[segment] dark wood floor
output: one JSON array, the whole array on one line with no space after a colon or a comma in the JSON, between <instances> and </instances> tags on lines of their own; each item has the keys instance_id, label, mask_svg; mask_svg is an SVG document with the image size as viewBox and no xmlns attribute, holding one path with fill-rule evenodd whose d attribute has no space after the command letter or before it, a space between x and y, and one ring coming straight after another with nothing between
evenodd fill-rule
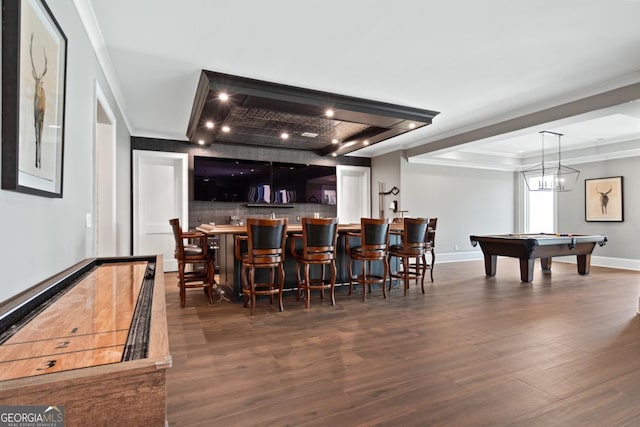
<instances>
[{"instance_id":1,"label":"dark wood floor","mask_svg":"<svg viewBox=\"0 0 640 427\"><path fill-rule=\"evenodd\" d=\"M378 287L364 303L340 289L335 307L313 295L309 311L291 295L285 296L285 311L281 313L266 300L259 300L254 318L238 303L219 303L209 307L202 290L187 291L187 308L180 309L175 273L166 274L169 335L173 366L168 372L168 419L171 426L251 426L255 425L298 426L640 426L640 315L636 315L640 290L640 273L593 267L590 276L578 276L575 265L554 263L552 274L542 274L537 263L533 284L520 283L517 260L499 257L497 278L485 279L482 261L436 265L434 284L427 283L425 296L415 284L404 298L399 287L384 301Z\"/></svg>"}]
</instances>

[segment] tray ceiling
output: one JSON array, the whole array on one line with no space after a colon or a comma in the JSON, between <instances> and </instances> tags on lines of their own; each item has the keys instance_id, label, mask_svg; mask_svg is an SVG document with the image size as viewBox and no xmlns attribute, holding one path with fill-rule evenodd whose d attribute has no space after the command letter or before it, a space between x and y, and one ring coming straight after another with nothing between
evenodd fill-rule
<instances>
[{"instance_id":1,"label":"tray ceiling","mask_svg":"<svg viewBox=\"0 0 640 427\"><path fill-rule=\"evenodd\" d=\"M218 143L226 143L240 145L255 145L313 151L321 155L342 155L356 150L429 125L438 112L301 88L203 70L198 85L186 135L192 143L207 145Z\"/></svg>"}]
</instances>

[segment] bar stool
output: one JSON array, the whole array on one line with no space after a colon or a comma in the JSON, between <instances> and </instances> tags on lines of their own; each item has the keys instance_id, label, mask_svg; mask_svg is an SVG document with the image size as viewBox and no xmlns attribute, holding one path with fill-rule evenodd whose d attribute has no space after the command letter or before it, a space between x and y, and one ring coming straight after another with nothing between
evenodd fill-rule
<instances>
[{"instance_id":1,"label":"bar stool","mask_svg":"<svg viewBox=\"0 0 640 427\"><path fill-rule=\"evenodd\" d=\"M427 243L430 247L431 255L431 264L429 265L431 282L434 282L433 276L433 272L435 264L435 242L437 221L438 219L437 217L429 219L427 235Z\"/></svg>"},{"instance_id":2,"label":"bar stool","mask_svg":"<svg viewBox=\"0 0 640 427\"><path fill-rule=\"evenodd\" d=\"M331 304L335 306L336 256L337 226L339 218L302 218L302 234L293 234L290 242L291 246L291 254L296 258L297 298L299 302L303 290L306 290L305 308L309 309L311 290L321 290L320 298L324 300L324 289L330 289ZM321 269L320 278L310 278L310 265L319 265ZM325 280L325 265L330 267L331 274L329 280ZM296 249L296 240L302 240L302 249ZM304 270L304 277L301 273L301 266Z\"/></svg>"},{"instance_id":3,"label":"bar stool","mask_svg":"<svg viewBox=\"0 0 640 427\"><path fill-rule=\"evenodd\" d=\"M247 236L236 236L235 248L236 258L242 261L242 292L245 298L244 307L251 301L251 315L255 315L256 295L269 295L271 304L273 304L273 296L278 294L279 310L283 312L283 288L285 276L283 262L284 264L286 233L288 220L284 218L278 219L267 219L247 218ZM265 282L256 282L255 271L265 269L269 270L269 280ZM247 240L247 253L240 253L240 240ZM276 269L278 273L278 281L276 281Z\"/></svg>"},{"instance_id":4,"label":"bar stool","mask_svg":"<svg viewBox=\"0 0 640 427\"><path fill-rule=\"evenodd\" d=\"M349 278L349 295L351 295L354 282L361 284L363 289L362 298L363 303L366 299L366 287L371 293L371 284L381 284L383 296L386 300L386 281L389 269L388 259L389 229L389 223L387 219L361 218L361 230L359 233L351 232L346 233L346 250L349 257L347 265ZM371 273L371 263L374 261L380 261L383 265L383 271L382 275ZM352 263L355 261L360 261L362 267L361 274L354 276L352 273ZM354 246L353 239L360 238L360 246Z\"/></svg>"},{"instance_id":5,"label":"bar stool","mask_svg":"<svg viewBox=\"0 0 640 427\"><path fill-rule=\"evenodd\" d=\"M180 289L180 306L184 308L186 297L186 288L203 288L208 298L210 304L213 304L213 294L215 267L214 257L215 253L208 250L207 237L204 233L198 232L183 232L178 218L168 220L171 226L173 231L175 242L175 249L174 256L178 263L178 276L179 280L178 285ZM188 272L184 271L187 264L193 265L193 271ZM185 240L190 241L197 241L197 244L185 244ZM204 269L198 268L204 264Z\"/></svg>"},{"instance_id":6,"label":"bar stool","mask_svg":"<svg viewBox=\"0 0 640 427\"><path fill-rule=\"evenodd\" d=\"M435 261L435 243L436 229L438 218L434 217L429 219L428 224L427 232L425 236L425 241L426 245L425 252L421 257L416 257L415 263L409 263L409 269L415 272L421 272L421 277L424 277L428 268L430 271L431 282L434 282L433 273ZM426 258L426 252L431 251L431 263L427 263ZM416 278L416 284L417 282L417 276Z\"/></svg>"},{"instance_id":7,"label":"bar stool","mask_svg":"<svg viewBox=\"0 0 640 427\"><path fill-rule=\"evenodd\" d=\"M390 264L393 256L401 259L401 270L390 274L390 278L399 278L403 280L404 293L405 297L409 286L409 281L412 277L416 279L421 278L421 285L423 295L424 293L424 278L426 270L410 269L409 264L410 258L423 258L427 245L426 239L428 220L423 218L404 218L400 244L390 246L388 255ZM391 291L391 279L388 286Z\"/></svg>"}]
</instances>

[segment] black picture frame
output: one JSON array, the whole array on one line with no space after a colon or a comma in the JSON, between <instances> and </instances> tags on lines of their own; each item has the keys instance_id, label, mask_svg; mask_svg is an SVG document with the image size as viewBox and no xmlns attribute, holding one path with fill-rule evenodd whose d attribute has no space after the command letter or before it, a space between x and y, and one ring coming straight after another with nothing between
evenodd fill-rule
<instances>
[{"instance_id":1,"label":"black picture frame","mask_svg":"<svg viewBox=\"0 0 640 427\"><path fill-rule=\"evenodd\" d=\"M623 176L615 176L603 178L585 179L585 221L590 222L624 222L623 195Z\"/></svg>"},{"instance_id":2,"label":"black picture frame","mask_svg":"<svg viewBox=\"0 0 640 427\"><path fill-rule=\"evenodd\" d=\"M2 0L2 189L55 198L62 198L63 181L67 50L67 38L44 0Z\"/></svg>"}]
</instances>

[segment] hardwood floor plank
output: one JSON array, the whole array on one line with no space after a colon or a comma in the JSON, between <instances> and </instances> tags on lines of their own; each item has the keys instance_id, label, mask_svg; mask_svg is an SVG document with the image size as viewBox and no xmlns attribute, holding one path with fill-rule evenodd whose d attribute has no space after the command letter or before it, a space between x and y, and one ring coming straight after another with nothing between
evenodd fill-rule
<instances>
[{"instance_id":1,"label":"hardwood floor plank","mask_svg":"<svg viewBox=\"0 0 640 427\"><path fill-rule=\"evenodd\" d=\"M573 264L554 263L551 275L536 270L533 283L520 283L518 260L500 259L498 275L485 279L483 261L436 265L435 283L425 283L425 294L413 283L406 297L395 287L385 301L376 287L362 304L359 292L349 298L346 287L337 288L336 307L314 295L310 310L290 292L285 295L285 312L280 312L264 298L258 301L255 317L240 302L209 305L203 292L187 291L187 308L180 308L175 273L165 274L170 346L174 364L167 372L168 418L170 426L258 426L395 425L409 426L632 425L640 419L636 403L640 395L640 317L636 315L640 285L640 272L593 267L589 276L579 276Z\"/></svg>"},{"instance_id":2,"label":"hardwood floor plank","mask_svg":"<svg viewBox=\"0 0 640 427\"><path fill-rule=\"evenodd\" d=\"M638 425L637 421L640 420L640 407L637 403L637 398L607 387L598 387L575 395L529 413L516 419L511 425L519 427L554 426L562 427L567 426L631 426Z\"/></svg>"}]
</instances>

